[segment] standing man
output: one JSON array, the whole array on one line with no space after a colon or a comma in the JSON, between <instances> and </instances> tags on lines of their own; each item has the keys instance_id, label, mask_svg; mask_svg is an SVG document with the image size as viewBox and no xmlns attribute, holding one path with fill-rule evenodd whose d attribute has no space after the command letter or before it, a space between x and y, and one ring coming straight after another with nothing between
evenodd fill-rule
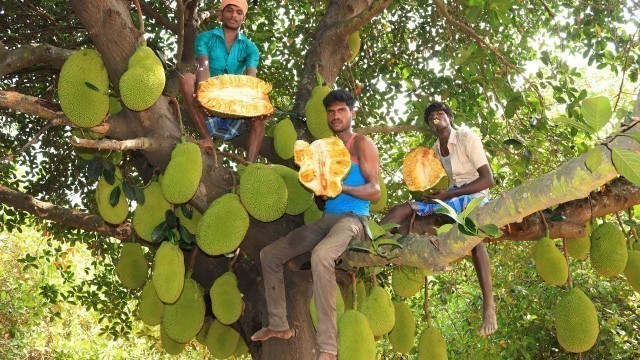
<instances>
[{"instance_id":1,"label":"standing man","mask_svg":"<svg viewBox=\"0 0 640 360\"><path fill-rule=\"evenodd\" d=\"M246 159L252 163L256 160L264 137L266 117L262 117L247 119L226 119L215 116L205 117L194 102L195 92L197 84L213 76L229 74L256 76L259 59L259 51L255 44L239 31L245 20L248 7L247 0L222 0L218 18L222 26L199 34L195 40L196 63L196 74L184 73L180 80L180 84L186 107L202 138L200 145L209 153L214 151L212 136L225 140L229 140L239 135L242 131L243 121L249 121L249 134L247 142L247 152Z\"/></svg>"},{"instance_id":2,"label":"standing man","mask_svg":"<svg viewBox=\"0 0 640 360\"><path fill-rule=\"evenodd\" d=\"M317 340L320 352L318 360L337 360L336 290L338 291L335 275L335 261L345 250L353 236L364 240L366 236L364 225L368 220L370 202L379 200L380 190L378 181L379 161L378 150L370 138L354 133L352 129L355 100L351 94L344 90L333 90L324 98L323 103L326 109L329 126L335 135L343 141L351 156L351 168L344 181L342 191L337 197L327 200L322 218L314 223L300 227L277 241L263 248L260 254L268 313L269 324L257 332L250 338L254 341L263 341L273 337L288 339L293 335L287 320L283 265L292 258L307 251L312 251L311 266L313 281L313 292L318 315Z\"/></svg>"},{"instance_id":3,"label":"standing man","mask_svg":"<svg viewBox=\"0 0 640 360\"><path fill-rule=\"evenodd\" d=\"M398 224L410 218L414 210L418 215L425 216L433 214L440 205L432 200L439 199L449 205L460 214L473 198L485 196L483 203L488 202L488 189L495 184L483 146L479 137L471 131L463 130L457 130L452 127L453 121L453 112L447 105L441 102L433 102L425 109L424 120L437 137L434 147L436 157L440 160L450 180L450 188L446 190L436 190L427 195L423 196L423 202L409 202L394 206L380 223L394 223ZM483 296L483 322L480 329L480 335L484 336L492 334L497 328L495 305L493 298L489 259L485 245L481 242L472 249L473 262L480 284Z\"/></svg>"}]
</instances>

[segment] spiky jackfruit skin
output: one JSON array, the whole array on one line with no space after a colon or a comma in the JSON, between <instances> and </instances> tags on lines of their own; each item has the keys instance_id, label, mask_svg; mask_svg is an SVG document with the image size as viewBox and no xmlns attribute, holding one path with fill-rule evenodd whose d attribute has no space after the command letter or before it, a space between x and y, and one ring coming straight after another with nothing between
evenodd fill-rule
<instances>
[{"instance_id":1,"label":"spiky jackfruit skin","mask_svg":"<svg viewBox=\"0 0 640 360\"><path fill-rule=\"evenodd\" d=\"M148 272L148 263L143 251L142 246L138 243L125 243L121 250L120 257L116 265L116 274L125 287L132 289L138 288L144 285L146 281Z\"/></svg>"},{"instance_id":2,"label":"spiky jackfruit skin","mask_svg":"<svg viewBox=\"0 0 640 360\"><path fill-rule=\"evenodd\" d=\"M565 257L555 245L555 241L546 237L539 239L536 243L533 256L537 272L544 280L546 282L552 285L560 286L566 282L568 277L568 266Z\"/></svg>"},{"instance_id":3,"label":"spiky jackfruit skin","mask_svg":"<svg viewBox=\"0 0 640 360\"><path fill-rule=\"evenodd\" d=\"M381 175L380 177L379 175L380 195L380 199L377 201L370 203L370 211L376 213L383 213L386 209L388 196L386 184L385 185L384 180Z\"/></svg>"},{"instance_id":4,"label":"spiky jackfruit skin","mask_svg":"<svg viewBox=\"0 0 640 360\"><path fill-rule=\"evenodd\" d=\"M628 258L624 272L625 277L630 285L636 292L640 293L640 251L636 250L628 250Z\"/></svg>"},{"instance_id":5,"label":"spiky jackfruit skin","mask_svg":"<svg viewBox=\"0 0 640 360\"><path fill-rule=\"evenodd\" d=\"M600 275L605 277L609 277L617 275L624 271L627 261L627 253L625 236L619 228L614 223L603 223L594 230L591 235L591 243L590 254L591 264L594 270Z\"/></svg>"},{"instance_id":6,"label":"spiky jackfruit skin","mask_svg":"<svg viewBox=\"0 0 640 360\"><path fill-rule=\"evenodd\" d=\"M202 327L204 322L206 307L203 295L203 289L194 279L188 278L184 281L183 290L178 299L174 304L166 305L162 321L162 326L165 330L170 338L179 343L187 343L196 336Z\"/></svg>"},{"instance_id":7,"label":"spiky jackfruit skin","mask_svg":"<svg viewBox=\"0 0 640 360\"><path fill-rule=\"evenodd\" d=\"M284 214L287 207L287 200L288 196L287 187L283 179L275 171L268 167L259 167L254 169L251 163L243 173L240 182L240 189L239 193L242 204L250 215L256 219L263 222L270 222L279 218Z\"/></svg>"},{"instance_id":8,"label":"spiky jackfruit skin","mask_svg":"<svg viewBox=\"0 0 640 360\"><path fill-rule=\"evenodd\" d=\"M277 155L284 159L289 159L293 157L293 148L298 135L291 120L289 118L285 118L275 125L273 139L274 137L274 148Z\"/></svg>"},{"instance_id":9,"label":"spiky jackfruit skin","mask_svg":"<svg viewBox=\"0 0 640 360\"><path fill-rule=\"evenodd\" d=\"M385 289L379 286L374 286L367 298L362 304L360 310L367 318L374 336L379 337L391 331L395 323L395 310L389 294Z\"/></svg>"},{"instance_id":10,"label":"spiky jackfruit skin","mask_svg":"<svg viewBox=\"0 0 640 360\"><path fill-rule=\"evenodd\" d=\"M180 142L174 149L171 154L171 158L165 170L161 183L164 196L170 203L177 204L186 203L193 197L199 186L202 174L202 158L200 150L197 144L188 142Z\"/></svg>"},{"instance_id":11,"label":"spiky jackfruit skin","mask_svg":"<svg viewBox=\"0 0 640 360\"><path fill-rule=\"evenodd\" d=\"M358 54L360 50L361 44L361 40L359 31L354 31L356 32L351 33L347 39L347 43L349 50L350 54L345 61L349 62L353 61Z\"/></svg>"},{"instance_id":12,"label":"spiky jackfruit skin","mask_svg":"<svg viewBox=\"0 0 640 360\"><path fill-rule=\"evenodd\" d=\"M160 246L155 255L152 279L156 292L161 301L167 304L172 304L177 301L183 289L185 272L184 260L184 256L180 248L176 245L165 241Z\"/></svg>"},{"instance_id":13,"label":"spiky jackfruit skin","mask_svg":"<svg viewBox=\"0 0 640 360\"><path fill-rule=\"evenodd\" d=\"M403 302L393 302L395 313L395 326L389 334L389 340L393 348L398 352L402 354L406 354L410 352L413 347L415 335L416 327L415 319L408 305Z\"/></svg>"},{"instance_id":14,"label":"spiky jackfruit skin","mask_svg":"<svg viewBox=\"0 0 640 360\"><path fill-rule=\"evenodd\" d=\"M338 320L338 356L340 359L361 360L372 360L376 359L376 349L375 340L367 319L363 314L355 310L347 310Z\"/></svg>"},{"instance_id":15,"label":"spiky jackfruit skin","mask_svg":"<svg viewBox=\"0 0 640 360\"><path fill-rule=\"evenodd\" d=\"M576 259L585 260L590 249L591 244L590 240L590 236L592 231L591 224L587 222L586 227L586 233L584 237L567 239L566 242L567 251L570 256Z\"/></svg>"},{"instance_id":16,"label":"spiky jackfruit skin","mask_svg":"<svg viewBox=\"0 0 640 360\"><path fill-rule=\"evenodd\" d=\"M99 213L105 222L116 225L122 223L127 217L129 209L123 190L121 188L119 200L115 207L111 205L110 200L111 193L116 187L120 187L122 182L122 175L119 169L116 168L115 179L114 184L109 184L103 176L101 176L96 189L95 197Z\"/></svg>"},{"instance_id":17,"label":"spiky jackfruit skin","mask_svg":"<svg viewBox=\"0 0 640 360\"><path fill-rule=\"evenodd\" d=\"M162 64L152 50L145 45L141 45L132 56L129 61L128 69L122 76L119 83L121 99L125 106L130 109L136 111L142 111L152 106L158 99L161 95L165 84L165 76Z\"/></svg>"},{"instance_id":18,"label":"spiky jackfruit skin","mask_svg":"<svg viewBox=\"0 0 640 360\"><path fill-rule=\"evenodd\" d=\"M226 272L215 280L210 290L211 306L213 314L222 324L229 325L237 321L241 316L243 308L243 304L242 295L238 287L237 279L234 273L230 272Z\"/></svg>"},{"instance_id":19,"label":"spiky jackfruit skin","mask_svg":"<svg viewBox=\"0 0 640 360\"><path fill-rule=\"evenodd\" d=\"M329 87L323 86L316 86L312 91L311 96L305 106L305 116L308 130L310 131L311 135L318 139L334 136L328 124L327 114L323 102L323 100L331 90Z\"/></svg>"},{"instance_id":20,"label":"spiky jackfruit skin","mask_svg":"<svg viewBox=\"0 0 640 360\"><path fill-rule=\"evenodd\" d=\"M336 319L339 319L345 311L345 303L343 298L339 287L337 287L336 292ZM317 309L315 303L315 299L312 295L310 302L309 307L313 325L315 329L317 329L318 319Z\"/></svg>"},{"instance_id":21,"label":"spiky jackfruit skin","mask_svg":"<svg viewBox=\"0 0 640 360\"><path fill-rule=\"evenodd\" d=\"M302 185L299 180L297 171L282 165L272 165L271 167L285 182L287 189L287 206L284 213L291 215L298 215L302 213L310 207L314 201L312 192Z\"/></svg>"},{"instance_id":22,"label":"spiky jackfruit skin","mask_svg":"<svg viewBox=\"0 0 640 360\"><path fill-rule=\"evenodd\" d=\"M185 214L182 211L181 207L177 207L175 211L176 216L180 219L180 223L185 227L190 234L195 235L197 231L198 224L202 217L202 214L197 210L195 208L190 211L192 211L191 218L187 218Z\"/></svg>"},{"instance_id":23,"label":"spiky jackfruit skin","mask_svg":"<svg viewBox=\"0 0 640 360\"><path fill-rule=\"evenodd\" d=\"M322 218L323 212L324 211L319 210L318 206L316 205L314 201L306 211L305 209L303 216L304 224L307 225L312 223Z\"/></svg>"},{"instance_id":24,"label":"spiky jackfruit skin","mask_svg":"<svg viewBox=\"0 0 640 360\"><path fill-rule=\"evenodd\" d=\"M158 297L152 281L148 281L145 285L142 292L140 302L138 306L138 317L146 324L150 326L160 325L164 311L165 305Z\"/></svg>"},{"instance_id":25,"label":"spiky jackfruit skin","mask_svg":"<svg viewBox=\"0 0 640 360\"><path fill-rule=\"evenodd\" d=\"M424 283L424 277L416 268L410 267L403 267L399 268L395 268L392 272L392 288L395 294L401 297L406 298L412 297L414 295L421 289Z\"/></svg>"},{"instance_id":26,"label":"spiky jackfruit skin","mask_svg":"<svg viewBox=\"0 0 640 360\"><path fill-rule=\"evenodd\" d=\"M229 193L222 196L214 201L209 207L198 224L196 235L196 242L201 250L210 255L218 255L228 253L234 251L239 246L247 232L249 225L249 217L245 209L242 205L238 195Z\"/></svg>"},{"instance_id":27,"label":"spiky jackfruit skin","mask_svg":"<svg viewBox=\"0 0 640 360\"><path fill-rule=\"evenodd\" d=\"M599 326L596 309L591 301L582 291L577 288L573 288L565 293L554 309L555 317L556 336L561 346L569 352L578 353L584 352L590 349L595 343L597 339L599 331Z\"/></svg>"},{"instance_id":28,"label":"spiky jackfruit skin","mask_svg":"<svg viewBox=\"0 0 640 360\"><path fill-rule=\"evenodd\" d=\"M145 200L144 204L139 204L134 211L132 223L135 231L139 237L147 241L151 241L153 232L156 227L166 219L166 211L171 209L171 204L164 198L160 183L156 181L150 183L147 187L143 189Z\"/></svg>"},{"instance_id":29,"label":"spiky jackfruit skin","mask_svg":"<svg viewBox=\"0 0 640 360\"><path fill-rule=\"evenodd\" d=\"M232 355L237 347L240 337L239 333L229 326L222 324L218 320L214 320L207 334L206 341L206 346L213 357L219 359L227 359Z\"/></svg>"},{"instance_id":30,"label":"spiky jackfruit skin","mask_svg":"<svg viewBox=\"0 0 640 360\"><path fill-rule=\"evenodd\" d=\"M184 349L187 343L179 343L170 338L166 332L163 326L161 326L161 341L163 348L168 354L173 355L177 355L181 353Z\"/></svg>"},{"instance_id":31,"label":"spiky jackfruit skin","mask_svg":"<svg viewBox=\"0 0 640 360\"><path fill-rule=\"evenodd\" d=\"M74 52L65 62L61 70L58 85L58 95L63 112L76 125L82 127L94 127L101 123L109 109L109 98L107 94L109 87L108 74L99 52L92 49L84 49ZM92 84L98 91L88 87L86 83Z\"/></svg>"},{"instance_id":32,"label":"spiky jackfruit skin","mask_svg":"<svg viewBox=\"0 0 640 360\"><path fill-rule=\"evenodd\" d=\"M418 360L444 360L448 359L445 340L438 328L431 327L424 329L420 337L418 347Z\"/></svg>"},{"instance_id":33,"label":"spiky jackfruit skin","mask_svg":"<svg viewBox=\"0 0 640 360\"><path fill-rule=\"evenodd\" d=\"M248 347L245 341L242 337L239 337L238 345L237 346L235 350L233 355L238 356L240 356L248 353L249 351Z\"/></svg>"},{"instance_id":34,"label":"spiky jackfruit skin","mask_svg":"<svg viewBox=\"0 0 640 360\"><path fill-rule=\"evenodd\" d=\"M109 96L109 108L108 113L111 115L115 115L122 111L122 105L118 99L112 96Z\"/></svg>"}]
</instances>

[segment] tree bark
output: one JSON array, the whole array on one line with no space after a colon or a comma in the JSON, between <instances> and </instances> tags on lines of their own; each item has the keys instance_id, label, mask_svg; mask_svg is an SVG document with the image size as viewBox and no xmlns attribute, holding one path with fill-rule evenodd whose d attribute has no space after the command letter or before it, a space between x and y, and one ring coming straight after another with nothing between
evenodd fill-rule
<instances>
[{"instance_id":1,"label":"tree bark","mask_svg":"<svg viewBox=\"0 0 640 360\"><path fill-rule=\"evenodd\" d=\"M29 67L38 65L50 67L54 69L60 69L68 57L73 51L56 47L48 44L26 44L13 49L4 51L0 53L0 78L4 76Z\"/></svg>"}]
</instances>

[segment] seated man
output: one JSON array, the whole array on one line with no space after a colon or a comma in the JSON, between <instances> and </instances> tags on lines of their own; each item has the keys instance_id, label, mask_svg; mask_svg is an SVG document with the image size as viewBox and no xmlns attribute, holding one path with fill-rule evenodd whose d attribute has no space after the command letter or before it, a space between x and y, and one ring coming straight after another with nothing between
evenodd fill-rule
<instances>
[{"instance_id":1,"label":"seated man","mask_svg":"<svg viewBox=\"0 0 640 360\"><path fill-rule=\"evenodd\" d=\"M462 130L458 131L453 128L453 114L451 109L442 102L433 102L425 109L424 120L437 136L437 141L434 146L435 154L441 162L449 178L451 187L447 190L437 190L428 195L423 197L424 202L411 202L394 206L384 218L381 223L400 223L411 218L414 211L419 215L424 216L432 214L440 205L432 200L437 199L446 203L455 209L458 213L462 212L472 199L481 196L485 196L483 202L488 202L488 190L494 183L490 167L480 139L474 132ZM472 251L473 263L478 276L483 296L483 321L480 331L480 336L491 335L497 328L488 254L484 245L481 241Z\"/></svg>"}]
</instances>

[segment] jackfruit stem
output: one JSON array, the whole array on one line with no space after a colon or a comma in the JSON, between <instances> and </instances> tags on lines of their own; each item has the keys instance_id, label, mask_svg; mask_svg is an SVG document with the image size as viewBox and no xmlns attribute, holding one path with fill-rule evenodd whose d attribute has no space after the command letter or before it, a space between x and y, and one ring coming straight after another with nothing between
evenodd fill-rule
<instances>
[{"instance_id":1,"label":"jackfruit stem","mask_svg":"<svg viewBox=\"0 0 640 360\"><path fill-rule=\"evenodd\" d=\"M233 267L239 257L240 251L241 251L240 247L238 247L235 252L234 256L230 262L229 263L228 270L229 272L233 272Z\"/></svg>"},{"instance_id":2,"label":"jackfruit stem","mask_svg":"<svg viewBox=\"0 0 640 360\"><path fill-rule=\"evenodd\" d=\"M429 296L428 289L429 281L428 277L425 277L424 280L425 281L424 288L425 297L424 304L424 309L427 322L427 327L431 327L431 318L429 310Z\"/></svg>"},{"instance_id":3,"label":"jackfruit stem","mask_svg":"<svg viewBox=\"0 0 640 360\"><path fill-rule=\"evenodd\" d=\"M567 282L570 290L573 288L573 280L571 272L571 270L569 262L569 258L567 248L567 243L566 238L562 237L563 243L563 253L565 258L566 264L567 262L568 274Z\"/></svg>"},{"instance_id":4,"label":"jackfruit stem","mask_svg":"<svg viewBox=\"0 0 640 360\"><path fill-rule=\"evenodd\" d=\"M134 3L136 7L138 16L139 24L139 31L142 38L144 39L144 36L143 36L145 32L144 27L144 22L142 14L142 10L140 5L139 0L133 0ZM143 42L146 46L146 40L143 40Z\"/></svg>"},{"instance_id":5,"label":"jackfruit stem","mask_svg":"<svg viewBox=\"0 0 640 360\"><path fill-rule=\"evenodd\" d=\"M615 215L621 230L622 230L623 234L624 234L627 241L627 246L628 250L633 250L630 233L626 232L624 227L619 212L616 212Z\"/></svg>"},{"instance_id":6,"label":"jackfruit stem","mask_svg":"<svg viewBox=\"0 0 640 360\"><path fill-rule=\"evenodd\" d=\"M357 287L357 278L355 272L351 274L352 278L352 285L353 305L353 309L357 311L358 310L358 306Z\"/></svg>"},{"instance_id":7,"label":"jackfruit stem","mask_svg":"<svg viewBox=\"0 0 640 360\"><path fill-rule=\"evenodd\" d=\"M549 238L550 237L550 233L549 228L543 213L541 212L543 211L538 211L539 214L541 218L545 228L545 237Z\"/></svg>"},{"instance_id":8,"label":"jackfruit stem","mask_svg":"<svg viewBox=\"0 0 640 360\"><path fill-rule=\"evenodd\" d=\"M194 263L195 265L196 256L198 252L199 248L197 244L193 246L193 248L190 259L189 264L187 271L190 278L190 275L193 271Z\"/></svg>"}]
</instances>

